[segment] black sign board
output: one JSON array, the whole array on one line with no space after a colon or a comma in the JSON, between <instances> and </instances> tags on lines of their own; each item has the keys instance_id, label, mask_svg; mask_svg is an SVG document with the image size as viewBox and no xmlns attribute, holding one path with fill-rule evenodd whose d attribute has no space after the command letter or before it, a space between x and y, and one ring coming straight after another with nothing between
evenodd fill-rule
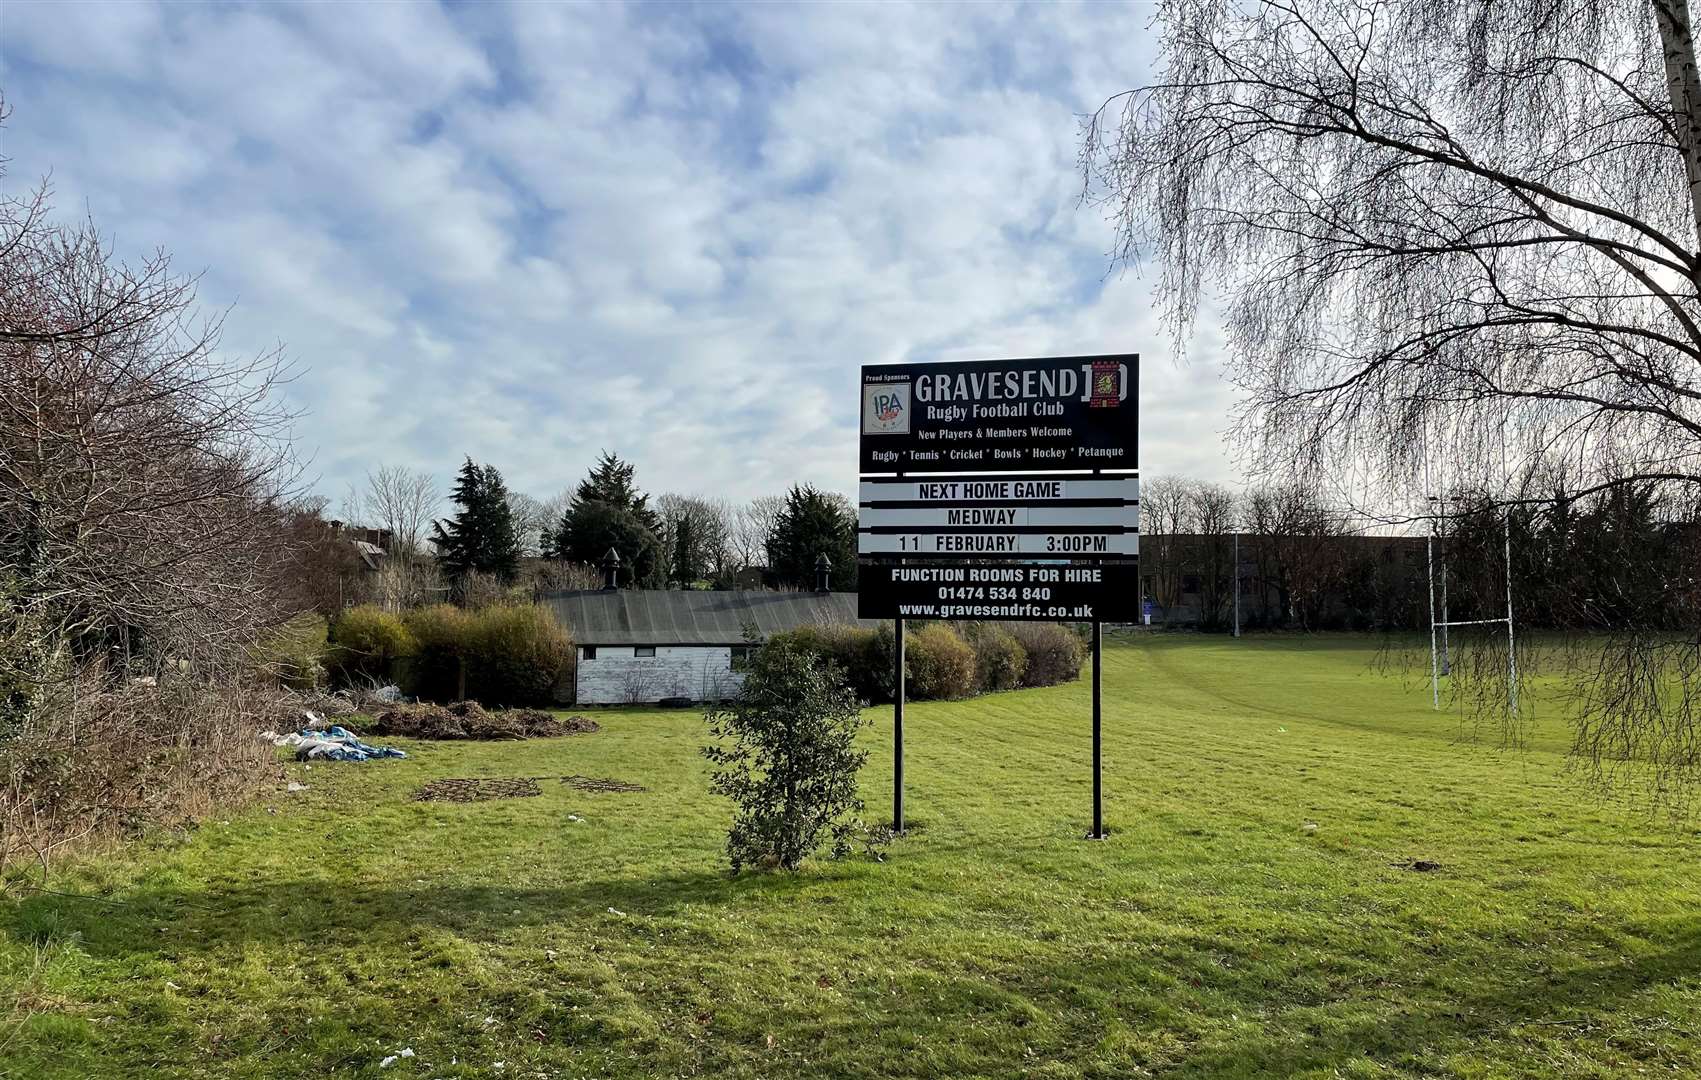
<instances>
[{"instance_id":1,"label":"black sign board","mask_svg":"<svg viewBox=\"0 0 1701 1080\"><path fill-rule=\"evenodd\" d=\"M984 565L898 565L864 564L859 571L858 615L865 619L951 619L958 620L1138 622L1140 617L1141 601L1136 563Z\"/></svg>"},{"instance_id":2,"label":"black sign board","mask_svg":"<svg viewBox=\"0 0 1701 1080\"><path fill-rule=\"evenodd\" d=\"M864 474L980 472L1040 472L1136 469L1138 355L1115 355L863 366L859 471Z\"/></svg>"}]
</instances>

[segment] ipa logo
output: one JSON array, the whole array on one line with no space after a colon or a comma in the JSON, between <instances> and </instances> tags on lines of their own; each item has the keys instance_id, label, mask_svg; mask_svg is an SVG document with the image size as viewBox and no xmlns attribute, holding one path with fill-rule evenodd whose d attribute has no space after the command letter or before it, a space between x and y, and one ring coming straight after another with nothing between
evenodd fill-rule
<instances>
[{"instance_id":1,"label":"ipa logo","mask_svg":"<svg viewBox=\"0 0 1701 1080\"><path fill-rule=\"evenodd\" d=\"M870 384L863 387L863 404L862 433L867 434L908 434L911 430L911 387L908 382L888 384Z\"/></svg>"}]
</instances>

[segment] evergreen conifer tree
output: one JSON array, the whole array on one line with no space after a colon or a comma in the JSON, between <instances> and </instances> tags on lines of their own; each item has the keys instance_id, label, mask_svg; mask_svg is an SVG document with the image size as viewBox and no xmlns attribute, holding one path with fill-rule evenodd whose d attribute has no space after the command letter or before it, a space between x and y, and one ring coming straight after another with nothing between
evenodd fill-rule
<instances>
[{"instance_id":1,"label":"evergreen conifer tree","mask_svg":"<svg viewBox=\"0 0 1701 1080\"><path fill-rule=\"evenodd\" d=\"M666 584L661 555L660 520L648 504L648 496L635 488L635 467L605 450L584 481L580 483L551 540L547 554L554 559L597 566L611 547L621 558L622 583L655 588Z\"/></svg>"},{"instance_id":2,"label":"evergreen conifer tree","mask_svg":"<svg viewBox=\"0 0 1701 1080\"><path fill-rule=\"evenodd\" d=\"M813 587L816 561L824 553L831 562L831 586L836 589L854 589L856 584L856 521L854 511L843 498L822 492L810 485L793 486L787 496L767 545L769 564L780 580L794 587L808 589Z\"/></svg>"},{"instance_id":3,"label":"evergreen conifer tree","mask_svg":"<svg viewBox=\"0 0 1701 1080\"><path fill-rule=\"evenodd\" d=\"M681 587L688 587L703 576L695 527L691 515L687 513L679 518L675 531L672 569L675 579Z\"/></svg>"},{"instance_id":4,"label":"evergreen conifer tree","mask_svg":"<svg viewBox=\"0 0 1701 1080\"><path fill-rule=\"evenodd\" d=\"M469 456L461 468L450 494L451 501L461 508L451 519L433 522L433 542L436 547L440 567L445 575L451 578L458 578L473 568L472 530L468 510L478 501L478 491L482 484L482 472Z\"/></svg>"},{"instance_id":5,"label":"evergreen conifer tree","mask_svg":"<svg viewBox=\"0 0 1701 1080\"><path fill-rule=\"evenodd\" d=\"M519 540L508 503L505 483L495 466L479 466L468 457L458 474L450 499L460 508L451 519L433 522L433 541L437 548L441 568L450 579L459 579L471 571L491 574L508 584L518 576Z\"/></svg>"}]
</instances>

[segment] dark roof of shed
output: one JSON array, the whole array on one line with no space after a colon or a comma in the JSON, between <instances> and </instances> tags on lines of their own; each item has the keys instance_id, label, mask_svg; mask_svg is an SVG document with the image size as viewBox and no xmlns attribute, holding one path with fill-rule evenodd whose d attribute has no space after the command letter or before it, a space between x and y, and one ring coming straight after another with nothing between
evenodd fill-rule
<instances>
[{"instance_id":1,"label":"dark roof of shed","mask_svg":"<svg viewBox=\"0 0 1701 1080\"><path fill-rule=\"evenodd\" d=\"M618 591L574 591L545 594L542 599L569 630L578 645L728 645L743 642L746 626L753 626L762 639L779 631L815 624L844 623L873 626L877 623L856 618L857 594L848 592L816 593L745 590L626 590Z\"/></svg>"}]
</instances>

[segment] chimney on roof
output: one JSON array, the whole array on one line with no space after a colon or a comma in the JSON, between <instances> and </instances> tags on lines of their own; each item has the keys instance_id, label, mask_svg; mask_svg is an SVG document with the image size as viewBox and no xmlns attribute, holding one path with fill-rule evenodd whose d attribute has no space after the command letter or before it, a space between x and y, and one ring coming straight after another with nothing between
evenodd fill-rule
<instances>
[{"instance_id":1,"label":"chimney on roof","mask_svg":"<svg viewBox=\"0 0 1701 1080\"><path fill-rule=\"evenodd\" d=\"M605 555L601 563L604 579L603 591L618 591L618 574L620 563L620 558L617 552L612 546Z\"/></svg>"},{"instance_id":2,"label":"chimney on roof","mask_svg":"<svg viewBox=\"0 0 1701 1080\"><path fill-rule=\"evenodd\" d=\"M815 565L815 592L820 593L830 593L830 578L832 565L827 555L823 553L818 556Z\"/></svg>"}]
</instances>

